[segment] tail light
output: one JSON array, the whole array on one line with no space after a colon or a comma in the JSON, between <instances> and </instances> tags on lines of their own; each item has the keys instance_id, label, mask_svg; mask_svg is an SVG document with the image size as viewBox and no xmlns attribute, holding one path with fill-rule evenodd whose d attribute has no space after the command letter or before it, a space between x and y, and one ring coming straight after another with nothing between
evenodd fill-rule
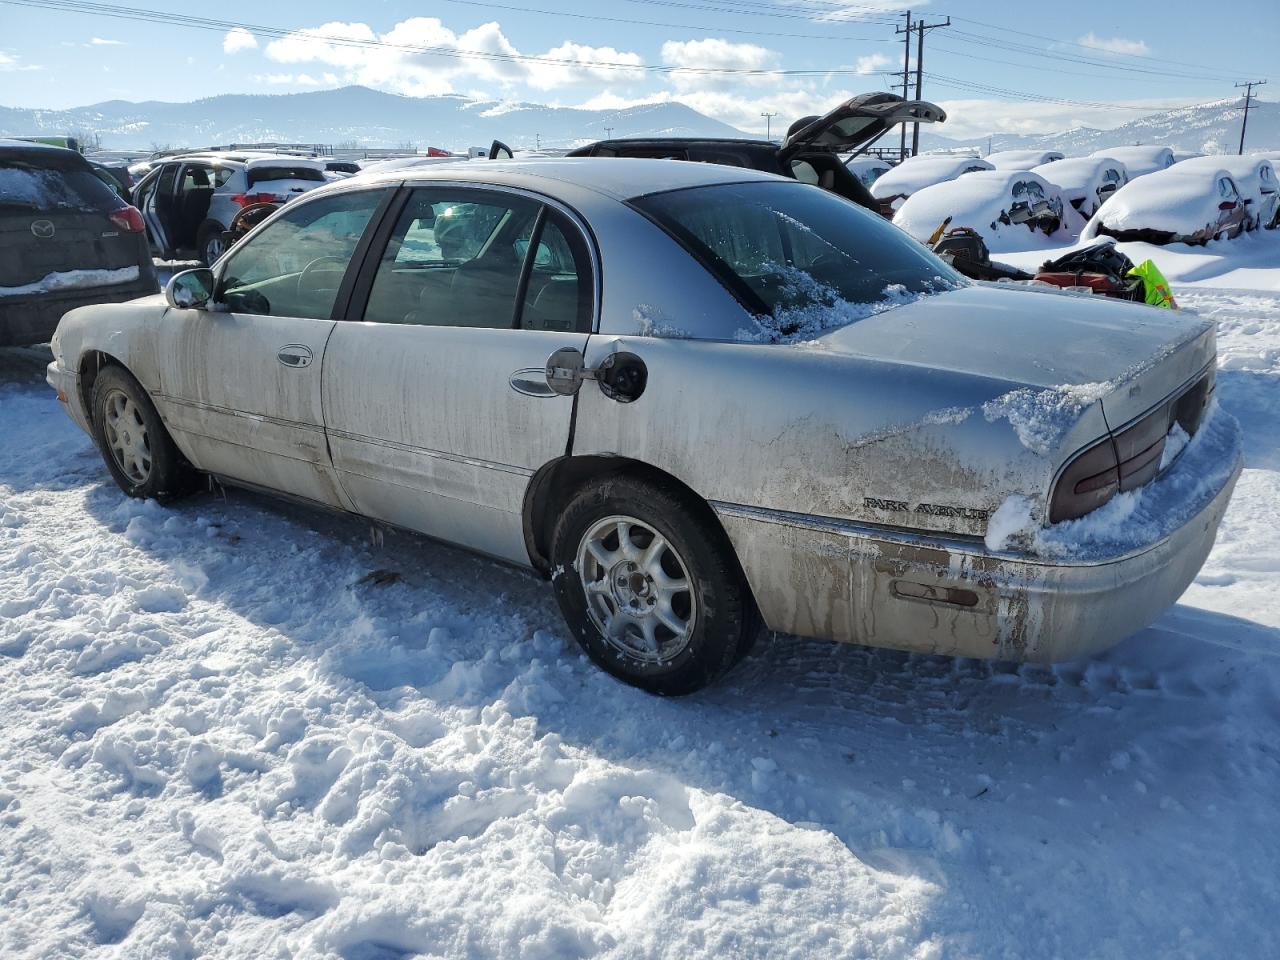
<instances>
[{"instance_id":1,"label":"tail light","mask_svg":"<svg viewBox=\"0 0 1280 960\"><path fill-rule=\"evenodd\" d=\"M1134 490L1155 478L1159 471L1168 433L1176 423L1191 436L1197 431L1213 391L1216 372L1212 369L1185 393L1171 399L1126 429L1111 436L1080 454L1064 469L1054 489L1050 505L1050 522L1054 523L1083 516L1110 500L1117 492Z\"/></svg>"},{"instance_id":2,"label":"tail light","mask_svg":"<svg viewBox=\"0 0 1280 960\"><path fill-rule=\"evenodd\" d=\"M281 202L282 198L273 193L259 192L257 193L248 193L232 195L231 199L243 208L254 204L263 203L274 203Z\"/></svg>"},{"instance_id":3,"label":"tail light","mask_svg":"<svg viewBox=\"0 0 1280 960\"><path fill-rule=\"evenodd\" d=\"M127 233L142 233L145 229L144 220L139 210L135 206L127 205L108 214L109 221L120 230Z\"/></svg>"}]
</instances>

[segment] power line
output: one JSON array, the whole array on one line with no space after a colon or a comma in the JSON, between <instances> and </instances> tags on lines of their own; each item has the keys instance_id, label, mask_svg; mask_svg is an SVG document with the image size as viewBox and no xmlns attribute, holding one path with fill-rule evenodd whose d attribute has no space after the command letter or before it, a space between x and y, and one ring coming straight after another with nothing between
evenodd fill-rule
<instances>
[{"instance_id":1,"label":"power line","mask_svg":"<svg viewBox=\"0 0 1280 960\"><path fill-rule=\"evenodd\" d=\"M1268 81L1264 79L1235 84L1235 88L1245 87L1246 91L1238 154L1243 155L1247 122L1251 100L1253 99L1252 91L1255 86L1265 85Z\"/></svg>"},{"instance_id":2,"label":"power line","mask_svg":"<svg viewBox=\"0 0 1280 960\"><path fill-rule=\"evenodd\" d=\"M309 42L348 47L397 50L402 52L440 56L448 59L530 63L582 69L601 69L664 74L678 71L686 74L740 76L806 76L861 75L857 69L833 68L815 69L725 68L604 61L587 61L543 56L457 49L452 47L394 43L383 40L348 37L309 32L302 35ZM3 4L93 15L115 20L146 22L221 33L234 29L242 29L258 35L278 39L300 35L298 29L184 15L138 8L68 0L0 0Z\"/></svg>"},{"instance_id":3,"label":"power line","mask_svg":"<svg viewBox=\"0 0 1280 960\"><path fill-rule=\"evenodd\" d=\"M969 23L999 31L1046 41L1053 45L1078 47L1087 50L1098 49L1082 43L1020 30L1001 25L966 17L956 16L956 21ZM1115 56L1141 60L1164 64L1187 66L1207 70L1218 69L1214 66L1173 60L1169 58L1133 53L1122 53ZM1032 48L1038 53L1045 53L1039 48Z\"/></svg>"},{"instance_id":4,"label":"power line","mask_svg":"<svg viewBox=\"0 0 1280 960\"><path fill-rule=\"evenodd\" d=\"M674 24L656 21L606 16L598 14L588 14L565 10L543 9L488 2L484 0L445 0L445 2L466 6L496 9L520 13L527 13L592 21L691 30L699 32L728 33L748 36L847 42L897 42L887 37L857 37L828 34L779 32L774 30L752 30L718 26L714 27L689 24ZM643 0L632 0L632 2L643 2Z\"/></svg>"},{"instance_id":5,"label":"power line","mask_svg":"<svg viewBox=\"0 0 1280 960\"><path fill-rule=\"evenodd\" d=\"M922 81L923 73L922 69L925 35L927 31L951 26L951 20L948 15L946 21L927 25L923 20L917 21L916 26L918 41L917 47L916 70L915 99L920 100L922 96ZM920 125L918 121L913 124L912 145L912 156L919 155L919 147Z\"/></svg>"}]
</instances>

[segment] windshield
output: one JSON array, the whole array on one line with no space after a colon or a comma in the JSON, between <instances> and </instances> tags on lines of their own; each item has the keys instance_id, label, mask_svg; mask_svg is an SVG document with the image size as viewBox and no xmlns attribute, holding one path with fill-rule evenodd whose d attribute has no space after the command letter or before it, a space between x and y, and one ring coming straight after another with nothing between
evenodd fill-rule
<instances>
[{"instance_id":1,"label":"windshield","mask_svg":"<svg viewBox=\"0 0 1280 960\"><path fill-rule=\"evenodd\" d=\"M106 212L118 208L121 202L114 192L101 181L83 161L70 162L57 158L46 161L0 160L0 210Z\"/></svg>"},{"instance_id":2,"label":"windshield","mask_svg":"<svg viewBox=\"0 0 1280 960\"><path fill-rule=\"evenodd\" d=\"M644 196L630 202L668 229L683 246L726 285L757 318L759 330L744 339L783 340L802 338L863 318L920 295L953 288L965 282L951 268L885 219L829 192L792 182L754 182L715 185Z\"/></svg>"},{"instance_id":3,"label":"windshield","mask_svg":"<svg viewBox=\"0 0 1280 960\"><path fill-rule=\"evenodd\" d=\"M256 166L248 169L248 186L252 187L260 183L286 180L307 181L322 183L326 181L322 171L316 168L308 166Z\"/></svg>"}]
</instances>

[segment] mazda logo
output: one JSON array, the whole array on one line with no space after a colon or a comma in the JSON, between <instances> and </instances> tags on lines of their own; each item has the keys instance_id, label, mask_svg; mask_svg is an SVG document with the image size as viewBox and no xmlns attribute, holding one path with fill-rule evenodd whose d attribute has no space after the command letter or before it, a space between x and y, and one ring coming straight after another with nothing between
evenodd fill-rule
<instances>
[{"instance_id":1,"label":"mazda logo","mask_svg":"<svg viewBox=\"0 0 1280 960\"><path fill-rule=\"evenodd\" d=\"M39 220L32 223L30 229L35 237L45 239L54 237L55 229L54 224L50 221L46 220Z\"/></svg>"}]
</instances>

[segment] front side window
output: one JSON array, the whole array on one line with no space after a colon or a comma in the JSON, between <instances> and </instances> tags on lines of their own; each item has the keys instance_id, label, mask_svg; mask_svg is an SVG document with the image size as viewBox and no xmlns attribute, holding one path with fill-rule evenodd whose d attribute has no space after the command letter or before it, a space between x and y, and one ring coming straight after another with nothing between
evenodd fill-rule
<instances>
[{"instance_id":1,"label":"front side window","mask_svg":"<svg viewBox=\"0 0 1280 960\"><path fill-rule=\"evenodd\" d=\"M513 329L570 330L590 329L590 295L585 250L578 232L557 214L531 198L478 190L425 188L413 192L381 257L363 316L367 322Z\"/></svg>"},{"instance_id":2,"label":"front side window","mask_svg":"<svg viewBox=\"0 0 1280 960\"><path fill-rule=\"evenodd\" d=\"M309 202L290 205L282 215L231 254L220 281L217 299L235 313L328 319L332 314L340 285L362 234L384 196L385 190L364 190L334 194Z\"/></svg>"},{"instance_id":3,"label":"front side window","mask_svg":"<svg viewBox=\"0 0 1280 960\"><path fill-rule=\"evenodd\" d=\"M947 289L964 282L953 270L888 221L827 191L813 190L796 183L754 182L708 186L649 195L631 200L631 204L664 226L686 249L735 293L761 324L761 330L745 339L782 340L807 335L860 319L910 297Z\"/></svg>"}]
</instances>

